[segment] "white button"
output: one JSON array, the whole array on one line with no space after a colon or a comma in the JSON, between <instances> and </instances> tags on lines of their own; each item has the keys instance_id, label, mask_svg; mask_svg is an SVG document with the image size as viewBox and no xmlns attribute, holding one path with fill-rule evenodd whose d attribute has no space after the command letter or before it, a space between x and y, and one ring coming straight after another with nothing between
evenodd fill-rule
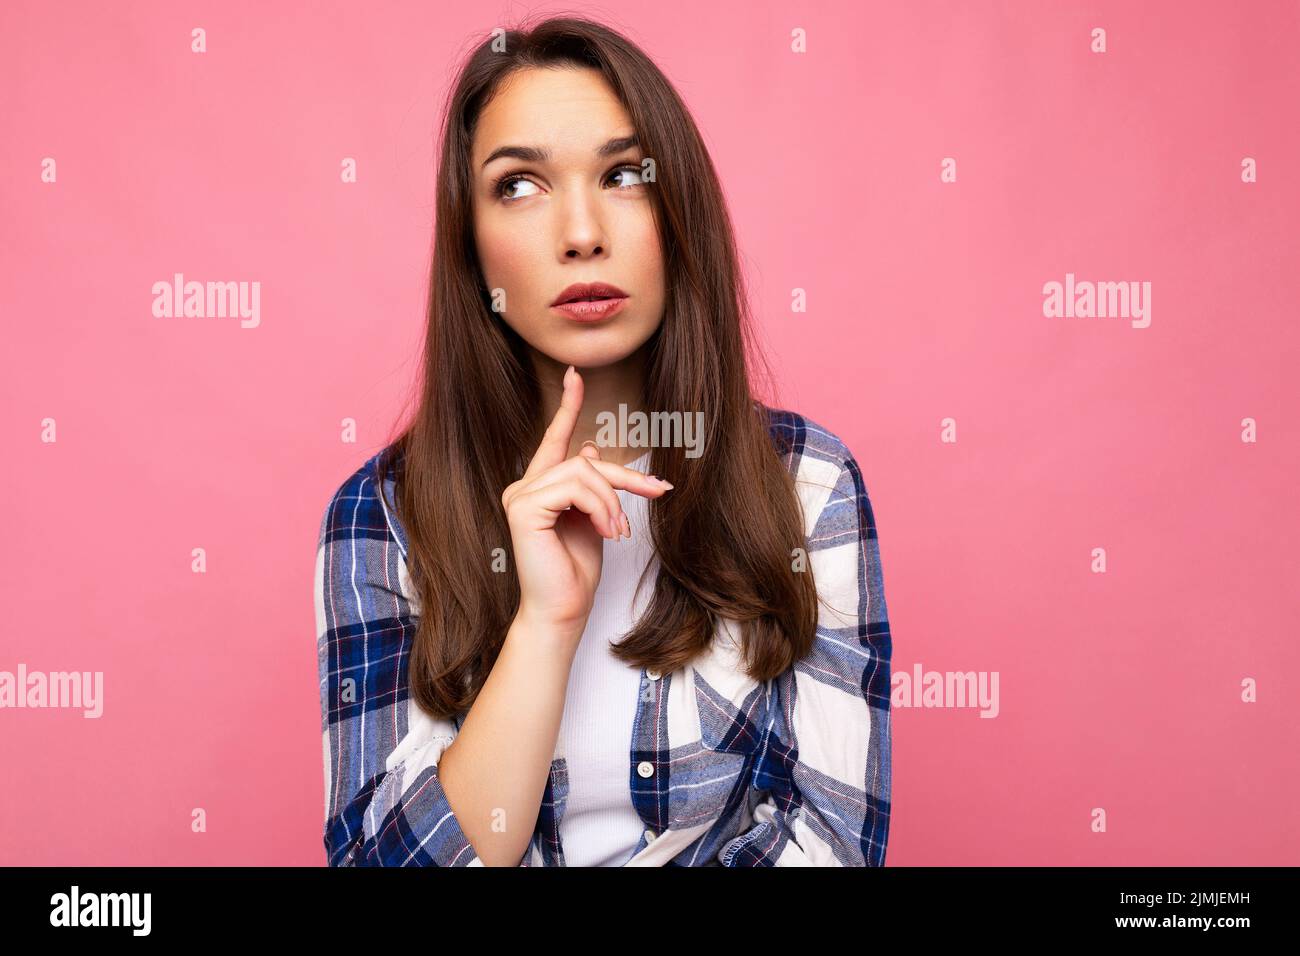
<instances>
[{"instance_id":1,"label":"white button","mask_svg":"<svg viewBox=\"0 0 1300 956\"><path fill-rule=\"evenodd\" d=\"M657 680L661 677L661 673L659 670L651 668L652 669L647 669L646 674L647 678L652 681Z\"/></svg>"},{"instance_id":2,"label":"white button","mask_svg":"<svg viewBox=\"0 0 1300 956\"><path fill-rule=\"evenodd\" d=\"M655 840L656 836L653 830L646 829L644 834L647 844L651 843Z\"/></svg>"},{"instance_id":3,"label":"white button","mask_svg":"<svg viewBox=\"0 0 1300 956\"><path fill-rule=\"evenodd\" d=\"M654 773L654 767L649 761L643 761L638 764L637 771L640 776L644 778L651 777Z\"/></svg>"}]
</instances>

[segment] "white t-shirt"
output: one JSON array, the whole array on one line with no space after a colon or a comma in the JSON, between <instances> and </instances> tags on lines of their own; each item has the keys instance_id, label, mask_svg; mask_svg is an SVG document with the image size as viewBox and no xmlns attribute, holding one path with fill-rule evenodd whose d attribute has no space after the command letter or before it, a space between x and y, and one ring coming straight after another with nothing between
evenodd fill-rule
<instances>
[{"instance_id":1,"label":"white t-shirt","mask_svg":"<svg viewBox=\"0 0 1300 956\"><path fill-rule=\"evenodd\" d=\"M603 541L602 571L591 613L572 664L556 751L565 758L570 789L559 831L566 866L621 866L631 857L646 828L632 804L629 783L629 758L641 671L614 658L608 646L628 633L648 605L658 568L648 529L648 498L615 488L632 530L632 537ZM645 473L649 468L649 451L626 466ZM650 564L644 583L633 604L633 594L642 571Z\"/></svg>"}]
</instances>

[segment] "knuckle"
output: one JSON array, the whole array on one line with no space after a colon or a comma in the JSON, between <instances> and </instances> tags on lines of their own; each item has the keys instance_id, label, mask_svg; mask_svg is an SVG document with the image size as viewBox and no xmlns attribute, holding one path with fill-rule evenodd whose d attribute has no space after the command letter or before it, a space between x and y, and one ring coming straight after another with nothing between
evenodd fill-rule
<instances>
[{"instance_id":1,"label":"knuckle","mask_svg":"<svg viewBox=\"0 0 1300 956\"><path fill-rule=\"evenodd\" d=\"M502 505L508 517L512 516L519 508L521 499L525 493L521 487L517 483L507 488L502 497Z\"/></svg>"}]
</instances>

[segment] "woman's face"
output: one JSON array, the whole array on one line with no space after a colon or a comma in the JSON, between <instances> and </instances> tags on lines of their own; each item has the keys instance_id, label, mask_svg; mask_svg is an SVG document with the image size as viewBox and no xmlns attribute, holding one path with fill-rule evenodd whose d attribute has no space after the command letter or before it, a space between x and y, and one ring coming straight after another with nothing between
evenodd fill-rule
<instances>
[{"instance_id":1,"label":"woman's face","mask_svg":"<svg viewBox=\"0 0 1300 956\"><path fill-rule=\"evenodd\" d=\"M475 240L486 283L504 321L536 351L565 367L596 368L624 360L649 339L662 320L665 294L662 255L649 192L655 184L643 182L640 147L618 141L635 135L626 111L597 71L589 69L531 68L512 73L481 113L471 148ZM571 284L599 282L614 286L627 297L616 311L602 318L598 312L582 321L552 304Z\"/></svg>"}]
</instances>

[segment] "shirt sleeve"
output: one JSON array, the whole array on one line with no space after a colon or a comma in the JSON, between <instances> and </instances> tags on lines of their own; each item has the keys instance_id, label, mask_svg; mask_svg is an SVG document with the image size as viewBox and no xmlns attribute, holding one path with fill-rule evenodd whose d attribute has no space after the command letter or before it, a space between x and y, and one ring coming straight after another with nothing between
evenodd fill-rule
<instances>
[{"instance_id":1,"label":"shirt sleeve","mask_svg":"<svg viewBox=\"0 0 1300 956\"><path fill-rule=\"evenodd\" d=\"M725 844L717 857L723 866L883 866L889 827L891 768L890 682L891 642L877 534L871 504L856 460L843 448L838 476L808 538L808 553L821 603L813 651L774 680L770 720L752 785L767 794L753 809L753 825Z\"/></svg>"},{"instance_id":2,"label":"shirt sleeve","mask_svg":"<svg viewBox=\"0 0 1300 956\"><path fill-rule=\"evenodd\" d=\"M456 734L451 721L432 719L409 700L407 678L409 648L415 634L416 618L408 601L407 567L373 478L361 470L335 493L321 523L315 567L315 604L325 780L324 843L329 866L483 866L451 808L438 777L438 760Z\"/></svg>"}]
</instances>

